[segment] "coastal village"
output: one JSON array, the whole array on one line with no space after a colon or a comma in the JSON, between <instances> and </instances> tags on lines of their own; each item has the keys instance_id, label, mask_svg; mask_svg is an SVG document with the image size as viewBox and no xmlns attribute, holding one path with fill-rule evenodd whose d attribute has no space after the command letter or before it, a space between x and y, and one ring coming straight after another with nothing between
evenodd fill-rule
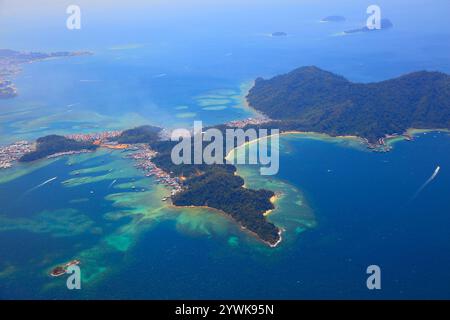
<instances>
[{"instance_id":1,"label":"coastal village","mask_svg":"<svg viewBox=\"0 0 450 320\"><path fill-rule=\"evenodd\" d=\"M153 150L146 144L138 144L132 146L130 150L135 151L130 154L126 157L133 159L136 163L136 167L142 170L147 177L154 176L156 177L158 183L161 183L171 188L171 196L173 196L179 192L183 191L182 183L181 179L177 177L173 177L168 173L164 171L155 165L151 160L156 156L157 152ZM161 199L166 202L170 197L165 197Z\"/></svg>"},{"instance_id":2,"label":"coastal village","mask_svg":"<svg viewBox=\"0 0 450 320\"><path fill-rule=\"evenodd\" d=\"M266 123L274 121L268 117L264 115L259 115L261 116L253 118L249 118L242 120L237 120L226 123L226 126L233 128L243 128L249 125L260 125Z\"/></svg>"},{"instance_id":3,"label":"coastal village","mask_svg":"<svg viewBox=\"0 0 450 320\"><path fill-rule=\"evenodd\" d=\"M0 148L0 169L4 169L11 168L14 162L18 161L24 154L35 151L35 144L30 143L26 141L19 141L9 145Z\"/></svg>"},{"instance_id":4,"label":"coastal village","mask_svg":"<svg viewBox=\"0 0 450 320\"><path fill-rule=\"evenodd\" d=\"M91 142L100 147L116 150L130 151L127 157L134 160L137 164L135 166L144 172L146 177L155 176L158 183L161 183L171 188L171 195L174 195L182 190L182 185L180 179L177 177L171 177L171 175L158 167L151 161L156 155L156 151L152 150L148 145L143 143L130 145L126 144L119 144L114 141L110 141L111 139L119 137L122 133L122 131L107 131L109 132L104 132L89 134L77 134L65 136L68 138L85 142ZM165 197L161 200L168 201L169 197Z\"/></svg>"},{"instance_id":5,"label":"coastal village","mask_svg":"<svg viewBox=\"0 0 450 320\"><path fill-rule=\"evenodd\" d=\"M152 159L156 156L157 152L151 149L148 145L143 143L130 145L126 144L120 144L112 140L120 136L123 131L108 131L104 132L83 134L71 134L64 137L83 142L90 142L100 147L115 150L121 150L128 153L126 157L132 159L136 162L135 167L143 171L146 177L155 176L157 182L165 185L171 189L171 196L183 190L181 178L175 177L171 177L170 173L165 172L153 163ZM25 141L19 141L17 142L0 148L0 169L5 169L10 168L25 154L36 150L36 144ZM48 159L62 156L78 154L93 151L85 150L78 151L70 151L53 154L47 157ZM166 201L171 198L165 197L161 200Z\"/></svg>"}]
</instances>

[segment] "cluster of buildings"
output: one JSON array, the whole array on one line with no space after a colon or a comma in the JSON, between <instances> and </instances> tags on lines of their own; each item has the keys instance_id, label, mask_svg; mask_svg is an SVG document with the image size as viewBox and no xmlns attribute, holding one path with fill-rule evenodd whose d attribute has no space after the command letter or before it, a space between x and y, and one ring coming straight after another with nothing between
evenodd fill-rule
<instances>
[{"instance_id":1,"label":"cluster of buildings","mask_svg":"<svg viewBox=\"0 0 450 320\"><path fill-rule=\"evenodd\" d=\"M121 135L122 131L104 131L106 132L102 132L83 134L75 134L67 135L66 138L72 139L77 141L88 142L102 142L112 138L115 138Z\"/></svg>"},{"instance_id":2,"label":"cluster of buildings","mask_svg":"<svg viewBox=\"0 0 450 320\"><path fill-rule=\"evenodd\" d=\"M7 146L0 147L0 169L4 169L12 167L12 163L19 159L25 154L30 152L35 151L35 144L30 143L26 141L19 141Z\"/></svg>"},{"instance_id":3,"label":"cluster of buildings","mask_svg":"<svg viewBox=\"0 0 450 320\"><path fill-rule=\"evenodd\" d=\"M67 135L66 138L72 139L77 141L92 142L101 146L116 149L126 149L133 152L127 156L136 161L136 167L144 171L146 177L155 176L158 182L164 184L172 189L171 194L172 196L183 190L181 178L175 177L171 177L170 174L161 169L151 161L156 156L157 152L151 149L147 144L121 145L114 142L109 142L106 140L119 136L123 131L108 131L104 132L85 134L77 134ZM12 167L13 163L19 159L25 154L36 150L36 144L25 141L20 141L7 146L0 147L0 169L4 169ZM83 149L82 151L72 151L57 153L50 156L47 158L59 157L57 156L75 154L85 152ZM170 198L165 197L161 200L166 201Z\"/></svg>"},{"instance_id":4,"label":"cluster of buildings","mask_svg":"<svg viewBox=\"0 0 450 320\"><path fill-rule=\"evenodd\" d=\"M134 145L136 151L127 157L134 159L137 162L136 167L144 171L147 177L151 176L155 176L157 178L157 182L161 183L172 188L171 194L172 196L179 192L183 190L182 186L181 181L178 177L171 177L170 174L164 171L155 165L151 160L156 156L157 152L151 149L148 145L144 144L140 144L138 145ZM170 198L165 197L161 200L166 201Z\"/></svg>"},{"instance_id":5,"label":"cluster of buildings","mask_svg":"<svg viewBox=\"0 0 450 320\"><path fill-rule=\"evenodd\" d=\"M11 81L7 80L2 80L0 77L0 98L8 98L13 97L17 95L17 90L15 86L13 85Z\"/></svg>"},{"instance_id":6,"label":"cluster of buildings","mask_svg":"<svg viewBox=\"0 0 450 320\"><path fill-rule=\"evenodd\" d=\"M239 120L228 122L226 125L229 127L239 128L243 128L247 126L248 125L260 125L272 121L271 119L265 116L260 116L262 117L254 118L248 118L243 120Z\"/></svg>"},{"instance_id":7,"label":"cluster of buildings","mask_svg":"<svg viewBox=\"0 0 450 320\"><path fill-rule=\"evenodd\" d=\"M378 139L376 143L371 143L367 140L369 139L364 139L364 140L368 146L368 148L374 151L379 152L388 152L392 150L392 146L387 143L387 140L396 139L394 138L402 137L407 141L412 141L415 139L414 138L411 134L407 133L403 133L405 134L389 134L384 137Z\"/></svg>"}]
</instances>

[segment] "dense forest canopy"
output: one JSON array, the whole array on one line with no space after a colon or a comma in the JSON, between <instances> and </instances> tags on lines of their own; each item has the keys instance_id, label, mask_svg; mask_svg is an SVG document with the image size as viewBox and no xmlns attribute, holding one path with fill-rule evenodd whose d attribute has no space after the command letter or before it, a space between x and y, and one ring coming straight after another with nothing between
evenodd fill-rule
<instances>
[{"instance_id":1,"label":"dense forest canopy","mask_svg":"<svg viewBox=\"0 0 450 320\"><path fill-rule=\"evenodd\" d=\"M90 142L82 142L67 138L63 136L55 135L47 135L49 136L42 137L36 140L36 150L32 152L23 155L18 161L25 162L29 162L43 158L57 153L73 151L90 150L94 150L98 147Z\"/></svg>"},{"instance_id":2,"label":"dense forest canopy","mask_svg":"<svg viewBox=\"0 0 450 320\"><path fill-rule=\"evenodd\" d=\"M284 75L277 76L268 80L258 78L247 96L250 105L275 120L281 120L277 125L283 130L298 130L322 132L332 135L354 135L366 138L372 143L388 134L400 134L411 128L436 129L450 129L450 76L443 73L422 71L412 73L393 79L375 83L353 83L341 76L320 69L316 67L302 67Z\"/></svg>"},{"instance_id":3,"label":"dense forest canopy","mask_svg":"<svg viewBox=\"0 0 450 320\"><path fill-rule=\"evenodd\" d=\"M159 135L162 129L158 127L147 125L146 125L123 131L116 139L117 142L123 144L147 143L152 143L158 141L160 137Z\"/></svg>"},{"instance_id":4,"label":"dense forest canopy","mask_svg":"<svg viewBox=\"0 0 450 320\"><path fill-rule=\"evenodd\" d=\"M253 190L244 187L244 180L240 177L235 175L236 167L230 164L216 164L212 165L200 164L184 164L176 165L172 162L170 154L172 149L176 142L170 141L159 141L150 146L159 153L152 161L159 167L173 176L183 177L185 190L173 196L172 199L173 203L178 206L206 206L220 210L229 215L242 226L253 232L261 239L271 244L275 244L280 239L279 230L274 224L268 221L264 215L265 211L275 208L269 199L275 194L268 190ZM224 126L220 128L224 131Z\"/></svg>"}]
</instances>

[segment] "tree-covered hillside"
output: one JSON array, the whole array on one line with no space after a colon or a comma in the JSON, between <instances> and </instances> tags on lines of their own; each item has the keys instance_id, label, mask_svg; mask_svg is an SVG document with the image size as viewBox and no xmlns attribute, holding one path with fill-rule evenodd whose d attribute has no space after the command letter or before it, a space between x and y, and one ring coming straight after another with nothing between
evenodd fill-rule
<instances>
[{"instance_id":1,"label":"tree-covered hillside","mask_svg":"<svg viewBox=\"0 0 450 320\"><path fill-rule=\"evenodd\" d=\"M376 83L353 83L342 77L315 67L302 67L287 74L275 77L269 80L257 79L247 98L250 105L268 115L273 119L282 120L278 125L282 129L290 130L294 129L299 130L323 132L332 135L354 135L366 138L370 141L374 142L387 134L401 134L409 128L450 128L450 76L444 73L422 71L408 74L397 78Z\"/></svg>"}]
</instances>

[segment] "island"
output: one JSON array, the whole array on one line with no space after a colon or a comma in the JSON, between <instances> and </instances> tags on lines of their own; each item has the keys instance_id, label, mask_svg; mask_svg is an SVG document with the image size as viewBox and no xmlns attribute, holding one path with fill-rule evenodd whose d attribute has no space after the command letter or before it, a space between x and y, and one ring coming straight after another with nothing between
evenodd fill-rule
<instances>
[{"instance_id":1,"label":"island","mask_svg":"<svg viewBox=\"0 0 450 320\"><path fill-rule=\"evenodd\" d=\"M346 20L347 19L343 16L335 15L330 15L332 16L328 16L322 19L321 18L321 22L342 22Z\"/></svg>"},{"instance_id":2,"label":"island","mask_svg":"<svg viewBox=\"0 0 450 320\"><path fill-rule=\"evenodd\" d=\"M17 89L11 79L21 71L21 65L44 60L56 58L71 57L76 56L91 55L92 53L85 51L66 52L66 51L49 53L16 51L8 49L0 49L0 99L12 98L17 96Z\"/></svg>"},{"instance_id":3,"label":"island","mask_svg":"<svg viewBox=\"0 0 450 320\"><path fill-rule=\"evenodd\" d=\"M348 30L343 32L346 34L358 33L363 32L369 32L382 30L389 29L393 27L393 24L390 19L384 18L380 20L380 29L370 29L366 26L359 28Z\"/></svg>"},{"instance_id":4,"label":"island","mask_svg":"<svg viewBox=\"0 0 450 320\"><path fill-rule=\"evenodd\" d=\"M383 144L385 136L402 134L411 128L422 129L450 129L450 76L444 73L423 71L409 73L393 79L372 83L353 83L343 77L313 66L299 68L288 73L266 80L258 78L248 94L247 99L249 105L274 120L263 125L269 128L273 127L285 131L306 131L324 133L333 136L358 136L373 144Z\"/></svg>"},{"instance_id":5,"label":"island","mask_svg":"<svg viewBox=\"0 0 450 320\"><path fill-rule=\"evenodd\" d=\"M271 34L273 38L274 37L280 37L287 36L287 33L285 32L277 31L279 32L274 32Z\"/></svg>"}]
</instances>

